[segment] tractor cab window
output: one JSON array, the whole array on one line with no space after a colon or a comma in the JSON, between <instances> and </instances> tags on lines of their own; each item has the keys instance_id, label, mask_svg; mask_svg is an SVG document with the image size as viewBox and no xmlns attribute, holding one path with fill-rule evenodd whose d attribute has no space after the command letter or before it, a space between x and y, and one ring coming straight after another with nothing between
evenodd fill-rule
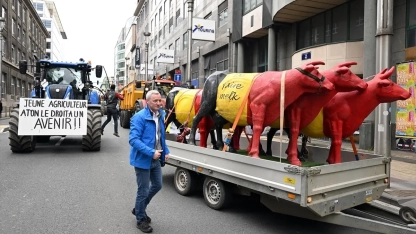
<instances>
[{"instance_id":1,"label":"tractor cab window","mask_svg":"<svg viewBox=\"0 0 416 234\"><path fill-rule=\"evenodd\" d=\"M64 68L59 67L55 68L51 68L46 71L46 80L51 84L71 85L72 86L76 89L77 86L82 83L81 78L81 72L72 68Z\"/></svg>"}]
</instances>

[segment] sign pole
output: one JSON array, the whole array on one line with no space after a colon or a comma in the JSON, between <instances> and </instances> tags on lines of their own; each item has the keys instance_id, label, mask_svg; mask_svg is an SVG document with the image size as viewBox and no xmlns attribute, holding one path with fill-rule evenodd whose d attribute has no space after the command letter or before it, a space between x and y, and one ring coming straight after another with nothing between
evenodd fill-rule
<instances>
[{"instance_id":1,"label":"sign pole","mask_svg":"<svg viewBox=\"0 0 416 234\"><path fill-rule=\"evenodd\" d=\"M186 82L188 82L189 88L191 85L191 75L192 51L192 24L193 12L193 8L194 0L188 0L188 46L187 65Z\"/></svg>"}]
</instances>

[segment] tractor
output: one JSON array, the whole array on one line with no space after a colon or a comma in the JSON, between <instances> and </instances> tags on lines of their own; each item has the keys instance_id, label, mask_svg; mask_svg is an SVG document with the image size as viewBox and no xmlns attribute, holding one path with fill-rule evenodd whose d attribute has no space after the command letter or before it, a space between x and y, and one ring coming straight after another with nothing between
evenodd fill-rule
<instances>
[{"instance_id":1,"label":"tractor","mask_svg":"<svg viewBox=\"0 0 416 234\"><path fill-rule=\"evenodd\" d=\"M98 92L104 93L98 87L94 87L93 83L90 79L90 74L93 69L97 78L101 78L102 72L104 67L99 65L92 67L90 62L86 62L83 58L74 63L53 61L46 58L35 61L35 64L28 64L26 60L19 61L19 73L26 74L28 66L35 67L34 78L34 87L28 99L23 99L23 101L41 102L49 101L68 102L81 102L86 105L80 108L87 115L83 117L84 124L86 118L86 132L82 132L82 150L85 151L99 151L101 146L101 101ZM16 103L11 111L9 126L9 143L12 152L20 153L23 152L29 153L35 149L36 143L44 143L49 141L51 136L58 136L62 137L68 135L57 129L52 132L48 132L40 130L30 135L25 135L19 134L19 125L22 132L27 128L23 121L19 124L19 118L25 109L21 106L22 98L19 103ZM42 109L41 111L47 112Z\"/></svg>"}]
</instances>

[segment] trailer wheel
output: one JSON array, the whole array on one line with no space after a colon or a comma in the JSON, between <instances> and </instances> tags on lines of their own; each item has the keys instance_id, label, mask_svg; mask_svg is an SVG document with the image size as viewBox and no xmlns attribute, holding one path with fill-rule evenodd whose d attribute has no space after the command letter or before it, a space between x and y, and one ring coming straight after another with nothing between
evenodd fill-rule
<instances>
[{"instance_id":1,"label":"trailer wheel","mask_svg":"<svg viewBox=\"0 0 416 234\"><path fill-rule=\"evenodd\" d=\"M130 117L131 119L130 112L128 111L121 111L121 114L123 114L123 119L120 118L120 122L123 122L122 127L126 129L128 129L130 126Z\"/></svg>"},{"instance_id":2,"label":"trailer wheel","mask_svg":"<svg viewBox=\"0 0 416 234\"><path fill-rule=\"evenodd\" d=\"M407 223L410 224L416 223L416 210L409 207L402 207L399 211L399 215L402 220Z\"/></svg>"},{"instance_id":3,"label":"trailer wheel","mask_svg":"<svg viewBox=\"0 0 416 234\"><path fill-rule=\"evenodd\" d=\"M11 148L12 152L19 153L28 153L32 152L35 148L36 144L36 142L33 136L24 136L18 135L19 117L19 109L13 109L10 111L9 132L9 144Z\"/></svg>"},{"instance_id":4,"label":"trailer wheel","mask_svg":"<svg viewBox=\"0 0 416 234\"><path fill-rule=\"evenodd\" d=\"M197 175L194 173L188 170L181 168L177 168L175 172L174 178L174 182L175 190L180 194L184 196L190 195L191 194L196 190L197 182Z\"/></svg>"},{"instance_id":5,"label":"trailer wheel","mask_svg":"<svg viewBox=\"0 0 416 234\"><path fill-rule=\"evenodd\" d=\"M101 118L101 110L95 109L89 109L87 113L87 134L82 136L82 147L83 151L98 151L100 150L101 142L101 125L102 127Z\"/></svg>"},{"instance_id":6,"label":"trailer wheel","mask_svg":"<svg viewBox=\"0 0 416 234\"><path fill-rule=\"evenodd\" d=\"M222 181L214 178L208 177L206 177L203 184L203 191L204 199L206 203L209 207L213 209L218 210L225 208L230 202L232 198L232 195L230 190L228 186Z\"/></svg>"}]
</instances>

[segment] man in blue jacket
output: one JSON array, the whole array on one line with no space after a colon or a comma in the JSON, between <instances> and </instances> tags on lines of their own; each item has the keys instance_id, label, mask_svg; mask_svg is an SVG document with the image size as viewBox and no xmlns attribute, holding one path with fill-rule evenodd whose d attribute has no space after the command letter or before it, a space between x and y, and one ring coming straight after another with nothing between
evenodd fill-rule
<instances>
[{"instance_id":1,"label":"man in blue jacket","mask_svg":"<svg viewBox=\"0 0 416 234\"><path fill-rule=\"evenodd\" d=\"M164 112L162 109L162 101L160 93L155 90L151 90L146 95L146 107L134 115L131 120L130 127L129 142L131 146L130 153L130 165L134 166L138 188L136 199L135 207L131 212L136 216L137 222L137 228L146 233L150 233L154 229L148 224L152 221L146 213L146 209L153 196L162 188L162 172L161 167L169 158L169 151L165 141ZM149 188L149 181L152 186Z\"/></svg>"}]
</instances>

